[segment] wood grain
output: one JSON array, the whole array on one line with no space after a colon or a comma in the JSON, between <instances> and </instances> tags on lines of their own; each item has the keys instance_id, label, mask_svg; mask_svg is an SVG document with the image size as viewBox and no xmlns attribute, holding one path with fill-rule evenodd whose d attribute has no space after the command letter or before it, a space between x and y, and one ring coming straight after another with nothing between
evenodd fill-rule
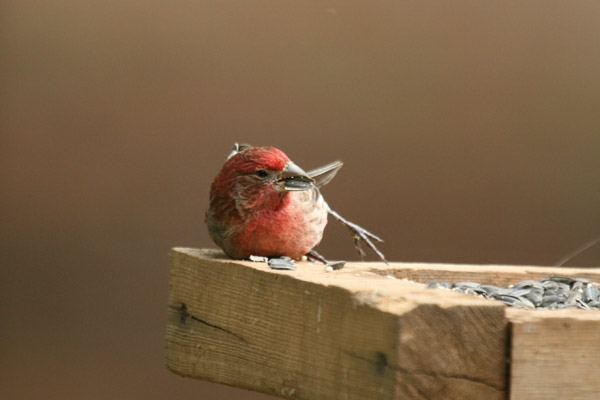
<instances>
[{"instance_id":1,"label":"wood grain","mask_svg":"<svg viewBox=\"0 0 600 400\"><path fill-rule=\"evenodd\" d=\"M432 280L451 283L462 281L472 281L484 284L492 284L505 287L526 279L541 280L556 275L586 278L600 283L600 268L545 267L537 266L475 265L406 263L391 263L387 265L380 263L362 263L364 268L368 268L372 272L382 275L389 275L427 284Z\"/></svg>"},{"instance_id":2,"label":"wood grain","mask_svg":"<svg viewBox=\"0 0 600 400\"><path fill-rule=\"evenodd\" d=\"M600 313L595 311L573 310L543 310L532 312L507 308L507 315L511 322L512 344L511 353L510 400L583 399L600 399Z\"/></svg>"},{"instance_id":3,"label":"wood grain","mask_svg":"<svg viewBox=\"0 0 600 400\"><path fill-rule=\"evenodd\" d=\"M171 252L170 292L167 331L167 367L177 374L231 385L287 398L306 399L505 399L507 392L507 324L503 304L447 291L426 289L423 285L386 277L372 271L371 265L349 264L344 270L327 273L320 264L297 263L297 271L274 271L264 264L225 259L221 252L178 248Z\"/></svg>"}]
</instances>

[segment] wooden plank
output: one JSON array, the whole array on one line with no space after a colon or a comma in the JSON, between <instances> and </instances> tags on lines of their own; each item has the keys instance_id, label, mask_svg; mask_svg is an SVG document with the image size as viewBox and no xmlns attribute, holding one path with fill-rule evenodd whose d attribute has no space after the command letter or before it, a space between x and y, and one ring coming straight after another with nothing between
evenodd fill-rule
<instances>
[{"instance_id":1,"label":"wooden plank","mask_svg":"<svg viewBox=\"0 0 600 400\"><path fill-rule=\"evenodd\" d=\"M373 265L350 264L341 271L326 273L321 264L297 263L297 271L274 271L264 264L225 259L220 252L179 248L172 250L167 338L167 367L177 374L231 385L287 398L302 399L463 399L467 398L504 399L507 394L507 324L503 304L447 291L425 289L423 285L385 277L370 270Z\"/></svg>"},{"instance_id":2,"label":"wooden plank","mask_svg":"<svg viewBox=\"0 0 600 400\"><path fill-rule=\"evenodd\" d=\"M397 278L406 279L427 284L432 280L443 282L473 281L484 284L492 284L507 287L511 284L527 279L536 280L541 280L554 275L565 275L571 277L583 277L600 283L600 268L545 267L535 266L478 265L444 264L404 263L391 263L387 265L380 263L364 263L364 267L368 267L370 271L382 275L391 275Z\"/></svg>"},{"instance_id":3,"label":"wooden plank","mask_svg":"<svg viewBox=\"0 0 600 400\"><path fill-rule=\"evenodd\" d=\"M532 312L507 308L507 315L511 321L512 343L511 349L510 400L583 399L600 399L600 313L595 311L573 310L543 310Z\"/></svg>"}]
</instances>

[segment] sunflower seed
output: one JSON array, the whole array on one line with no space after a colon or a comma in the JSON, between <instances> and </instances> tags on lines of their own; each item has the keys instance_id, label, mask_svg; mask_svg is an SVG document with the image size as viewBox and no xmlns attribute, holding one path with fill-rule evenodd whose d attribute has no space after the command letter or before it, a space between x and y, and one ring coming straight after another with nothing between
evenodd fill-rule
<instances>
[{"instance_id":1,"label":"sunflower seed","mask_svg":"<svg viewBox=\"0 0 600 400\"><path fill-rule=\"evenodd\" d=\"M505 288L494 285L484 284L468 281L462 281L451 284L447 282L440 283L436 281L429 282L427 288L445 288L462 293L481 296L485 298L497 300L511 306L530 310L535 308L552 309L564 308L571 309L575 308L600 310L600 290L597 284L585 278L572 278L564 276L553 276L540 281L524 280Z\"/></svg>"}]
</instances>

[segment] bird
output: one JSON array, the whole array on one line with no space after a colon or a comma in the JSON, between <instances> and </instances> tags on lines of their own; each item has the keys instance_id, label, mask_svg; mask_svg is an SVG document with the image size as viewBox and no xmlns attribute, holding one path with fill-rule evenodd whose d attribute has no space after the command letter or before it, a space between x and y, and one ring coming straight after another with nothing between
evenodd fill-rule
<instances>
[{"instance_id":1,"label":"bird","mask_svg":"<svg viewBox=\"0 0 600 400\"><path fill-rule=\"evenodd\" d=\"M224 164L211 184L209 206L204 218L210 237L229 257L236 259L266 260L273 269L296 269L292 262L305 256L310 260L319 261L335 269L343 268L344 261L331 262L313 249L321 242L329 214L350 230L355 247L362 259L366 255L360 244L365 243L383 262L388 263L384 255L372 241L384 242L381 238L345 218L330 208L319 190L331 181L344 164L338 160L306 172L292 161L283 151L274 147L258 147L235 143Z\"/></svg>"}]
</instances>

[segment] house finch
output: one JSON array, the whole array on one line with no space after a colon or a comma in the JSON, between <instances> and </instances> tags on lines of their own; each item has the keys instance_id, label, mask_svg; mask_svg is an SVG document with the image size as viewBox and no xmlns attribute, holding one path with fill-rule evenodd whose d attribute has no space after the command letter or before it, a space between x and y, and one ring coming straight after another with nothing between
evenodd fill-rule
<instances>
[{"instance_id":1,"label":"house finch","mask_svg":"<svg viewBox=\"0 0 600 400\"><path fill-rule=\"evenodd\" d=\"M269 263L272 267L290 269L294 267L285 258L297 259L305 255L328 264L327 260L312 249L322 240L329 213L351 230L357 250L364 257L360 242L364 242L385 262L384 256L370 240L383 241L359 226L345 219L329 208L318 188L328 183L343 165L342 161L336 161L318 169L306 172L291 161L285 153L275 147L253 147L236 143L230 155L211 185L210 202L205 219L211 239L229 256L238 259L246 259L252 256L260 256L272 259L283 257L283 263Z\"/></svg>"}]
</instances>

